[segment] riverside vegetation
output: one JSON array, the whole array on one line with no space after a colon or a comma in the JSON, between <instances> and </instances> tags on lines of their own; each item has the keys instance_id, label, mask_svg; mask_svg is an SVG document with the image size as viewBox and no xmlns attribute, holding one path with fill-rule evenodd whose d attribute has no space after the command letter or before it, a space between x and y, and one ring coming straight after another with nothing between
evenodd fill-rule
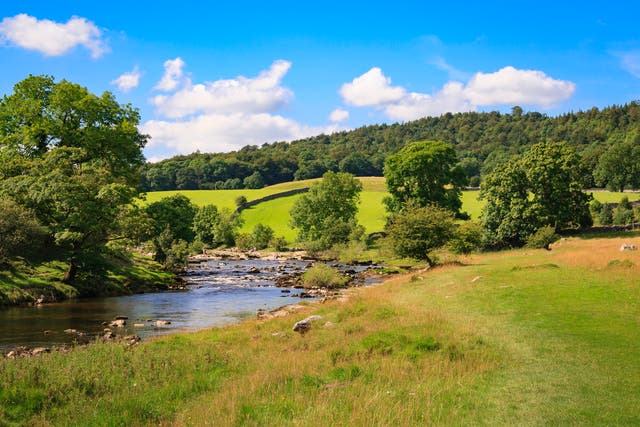
<instances>
[{"instance_id":1,"label":"riverside vegetation","mask_svg":"<svg viewBox=\"0 0 640 427\"><path fill-rule=\"evenodd\" d=\"M456 263L397 277L377 286L352 291L348 301L306 305L290 316L262 321L251 320L226 328L161 338L135 346L97 344L65 354L53 353L30 359L0 361L0 424L14 425L364 425L486 424L531 425L633 425L640 422L639 334L635 319L640 307L639 262L637 252L619 250L621 245L639 238L636 233L612 238L570 238L554 244L552 251L523 249L461 257ZM312 314L322 316L303 337L290 330L294 323Z\"/></svg>"}]
</instances>

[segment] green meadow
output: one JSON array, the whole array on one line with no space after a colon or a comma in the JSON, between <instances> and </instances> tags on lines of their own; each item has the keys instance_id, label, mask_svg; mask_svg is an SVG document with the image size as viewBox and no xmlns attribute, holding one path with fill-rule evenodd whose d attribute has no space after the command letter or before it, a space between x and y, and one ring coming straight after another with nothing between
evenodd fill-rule
<instances>
[{"instance_id":1,"label":"green meadow","mask_svg":"<svg viewBox=\"0 0 640 427\"><path fill-rule=\"evenodd\" d=\"M291 315L263 321L251 320L224 328L155 339L132 348L117 344L97 344L65 354L53 353L26 360L0 360L0 425L178 425L276 425L422 426L427 425L638 425L640 421L640 281L640 254L618 251L621 243L637 243L640 235L628 233L616 238L571 238L555 244L552 250L518 250L461 257L455 263L394 278L378 286L350 290L348 301L305 304ZM322 316L303 337L291 330L294 323L310 315Z\"/></svg>"},{"instance_id":2,"label":"green meadow","mask_svg":"<svg viewBox=\"0 0 640 427\"><path fill-rule=\"evenodd\" d=\"M147 194L146 201L150 203L178 193L186 195L195 204L199 206L210 204L235 209L235 199L243 195L250 201L276 193L298 188L308 187L317 180L307 180L279 184L256 190L193 190L152 192ZM256 224L261 223L273 228L276 236L283 236L289 242L294 242L296 234L294 230L289 227L289 212L299 195L294 195L265 202L244 210L241 215L245 222L240 231L244 233L250 233ZM358 179L364 184L357 220L365 227L367 233L381 231L384 227L386 215L383 199L388 195L383 177L362 177ZM463 205L462 210L466 212L475 220L480 218L483 202L478 199L479 191L462 191L462 198ZM626 196L632 201L640 199L640 193L624 193L604 191L592 191L594 198L602 202L619 202L622 197Z\"/></svg>"}]
</instances>

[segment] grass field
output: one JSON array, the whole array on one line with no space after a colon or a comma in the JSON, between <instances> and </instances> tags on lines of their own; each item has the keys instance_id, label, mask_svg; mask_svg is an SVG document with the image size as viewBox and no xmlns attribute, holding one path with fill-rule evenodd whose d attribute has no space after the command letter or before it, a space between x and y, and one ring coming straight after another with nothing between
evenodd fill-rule
<instances>
[{"instance_id":1,"label":"grass field","mask_svg":"<svg viewBox=\"0 0 640 427\"><path fill-rule=\"evenodd\" d=\"M202 190L153 192L147 194L147 201L152 202L171 195L179 193L185 194L198 206L209 204L235 209L235 199L243 194L249 201L272 194L297 188L309 187L316 180L297 181L275 185L256 190ZM287 241L291 242L295 240L296 232L289 227L289 212L295 201L299 196L291 196L262 203L256 206L243 211L242 216L245 222L240 232L250 233L256 224L268 225L274 229L276 236L284 236ZM387 194L384 178L380 177L360 177L363 184L358 220L365 228L368 233L380 231L384 228L386 213L382 200ZM479 191L464 191L462 195L463 209L475 220L479 219L484 202L478 199ZM598 200L602 202L619 202L622 197L627 196L631 202L640 199L640 193L625 193L602 191L590 192Z\"/></svg>"},{"instance_id":2,"label":"grass field","mask_svg":"<svg viewBox=\"0 0 640 427\"><path fill-rule=\"evenodd\" d=\"M56 353L28 360L0 360L0 425L341 425L358 426L381 425L639 425L640 413L640 253L618 251L622 243L640 243L638 233L616 238L573 238L557 243L552 250L519 250L469 256L454 264L393 279L381 285L353 291L349 301L310 305L287 317L261 321L250 320L231 327L158 339L133 348L100 344L65 355ZM314 313L322 317L304 337L290 331L295 322Z\"/></svg>"}]
</instances>

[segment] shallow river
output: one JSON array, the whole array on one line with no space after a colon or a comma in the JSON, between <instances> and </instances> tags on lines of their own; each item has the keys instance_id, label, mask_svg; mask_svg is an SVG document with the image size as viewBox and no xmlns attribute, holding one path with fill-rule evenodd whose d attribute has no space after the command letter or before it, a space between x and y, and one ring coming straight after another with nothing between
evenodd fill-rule
<instances>
[{"instance_id":1,"label":"shallow river","mask_svg":"<svg viewBox=\"0 0 640 427\"><path fill-rule=\"evenodd\" d=\"M141 294L128 296L76 300L36 307L0 309L0 352L21 345L33 347L73 342L74 336L63 332L67 329L75 329L95 336L105 329L101 322L110 322L115 316L128 316L127 325L122 328L112 328L117 335L138 334L141 338L184 330L194 330L227 324L255 316L258 309L272 310L280 306L297 302L300 298L292 296L299 290L275 287L274 280L278 276L303 269L307 263L298 261L267 261L263 260L223 261L215 260L192 265L185 278L187 285L186 291ZM169 321L169 325L157 327L153 323L158 320Z\"/></svg>"}]
</instances>

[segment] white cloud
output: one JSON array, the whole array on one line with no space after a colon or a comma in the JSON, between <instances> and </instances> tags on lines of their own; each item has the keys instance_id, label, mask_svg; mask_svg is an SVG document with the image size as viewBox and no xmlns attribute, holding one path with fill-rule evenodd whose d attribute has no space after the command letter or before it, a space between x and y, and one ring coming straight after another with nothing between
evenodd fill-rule
<instances>
[{"instance_id":1,"label":"white cloud","mask_svg":"<svg viewBox=\"0 0 640 427\"><path fill-rule=\"evenodd\" d=\"M73 17L65 23L59 23L46 19L40 20L26 14L19 14L13 17L4 18L0 24L0 40L11 43L22 48L38 51L46 56L62 56L80 44L89 50L93 58L99 57L108 50L99 28L85 18Z\"/></svg>"},{"instance_id":2,"label":"white cloud","mask_svg":"<svg viewBox=\"0 0 640 427\"><path fill-rule=\"evenodd\" d=\"M383 75L382 71L379 67L374 67L364 74L355 78L352 82L343 84L339 92L346 103L355 106L377 106L398 101L406 96L406 92L404 88L391 86L391 79Z\"/></svg>"},{"instance_id":3,"label":"white cloud","mask_svg":"<svg viewBox=\"0 0 640 427\"><path fill-rule=\"evenodd\" d=\"M335 125L323 127L305 126L291 119L280 116L265 113L253 114L235 113L231 114L217 114L213 113L200 115L187 120L177 121L150 120L142 125L141 132L151 135L151 140L147 147L149 149L168 147L182 154L186 154L199 150L203 152L223 152L237 150L248 144L254 145L276 141L289 141L323 133L331 133L340 129Z\"/></svg>"},{"instance_id":4,"label":"white cloud","mask_svg":"<svg viewBox=\"0 0 640 427\"><path fill-rule=\"evenodd\" d=\"M330 113L329 118L330 121L336 123L342 122L348 120L349 116L349 112L348 111L343 109L337 108Z\"/></svg>"},{"instance_id":5,"label":"white cloud","mask_svg":"<svg viewBox=\"0 0 640 427\"><path fill-rule=\"evenodd\" d=\"M172 91L178 86L183 75L182 67L185 65L184 61L178 56L175 60L168 60L164 62L165 73L161 79L154 88L155 89L166 91Z\"/></svg>"},{"instance_id":6,"label":"white cloud","mask_svg":"<svg viewBox=\"0 0 640 427\"><path fill-rule=\"evenodd\" d=\"M631 74L636 77L640 78L640 51L633 51L617 54L621 59L621 64L623 69Z\"/></svg>"},{"instance_id":7,"label":"white cloud","mask_svg":"<svg viewBox=\"0 0 640 427\"><path fill-rule=\"evenodd\" d=\"M110 82L113 85L117 86L120 91L125 93L138 86L140 78L142 74L136 65L132 71L123 73L122 75Z\"/></svg>"},{"instance_id":8,"label":"white cloud","mask_svg":"<svg viewBox=\"0 0 640 427\"><path fill-rule=\"evenodd\" d=\"M219 80L200 84L187 84L181 89L172 95L158 95L151 100L152 104L156 106L158 113L168 118L182 118L193 114L204 113L256 113L271 112L288 103L293 97L293 91L281 85L281 81L292 64L287 61L279 60L274 62L268 70L261 71L257 77L251 78L240 76L234 79Z\"/></svg>"},{"instance_id":9,"label":"white cloud","mask_svg":"<svg viewBox=\"0 0 640 427\"><path fill-rule=\"evenodd\" d=\"M541 71L531 70L518 70L511 66L507 66L494 73L486 73L479 72L474 75L468 83L465 92L468 99L475 105L525 104L536 105L544 107L549 107L572 96L575 90L575 83L551 78Z\"/></svg>"},{"instance_id":10,"label":"white cloud","mask_svg":"<svg viewBox=\"0 0 640 427\"><path fill-rule=\"evenodd\" d=\"M432 94L409 92L400 86L392 87L390 79L384 75L380 69L376 67L349 83L344 84L340 90L343 100L348 104L359 106L370 106L383 111L390 118L396 120L412 120L427 116L436 116L448 112L474 111L480 106L512 105L519 104L549 107L572 96L575 90L575 83L553 79L541 71L531 70L519 70L509 66L492 73L477 72L466 84L453 81L446 83L442 89ZM447 70L449 66L444 62L440 62L441 68Z\"/></svg>"},{"instance_id":11,"label":"white cloud","mask_svg":"<svg viewBox=\"0 0 640 427\"><path fill-rule=\"evenodd\" d=\"M432 95L412 92L399 101L385 106L384 111L389 118L396 120L411 120L427 116L437 116L449 111L453 113L460 112L471 111L475 109L465 96L462 84L457 82L449 82L438 92Z\"/></svg>"}]
</instances>

